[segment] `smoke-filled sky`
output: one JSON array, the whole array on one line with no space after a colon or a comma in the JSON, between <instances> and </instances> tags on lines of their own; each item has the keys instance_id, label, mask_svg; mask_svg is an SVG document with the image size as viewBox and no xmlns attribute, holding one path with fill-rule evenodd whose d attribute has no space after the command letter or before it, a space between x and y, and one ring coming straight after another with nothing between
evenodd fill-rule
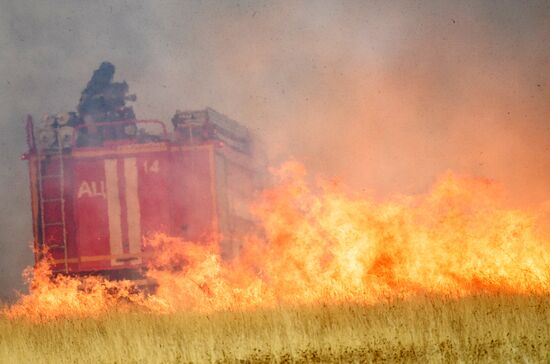
<instances>
[{"instance_id":1,"label":"smoke-filled sky","mask_svg":"<svg viewBox=\"0 0 550 364\"><path fill-rule=\"evenodd\" d=\"M28 245L32 237L26 164L18 159L25 150L23 119L28 112L36 116L76 109L80 93L94 70L105 59L117 65L116 80L126 80L139 99L134 107L139 118L154 118L168 121L176 109L213 108L244 123L262 137L273 163L292 157L304 162L312 172L340 177L354 188L368 190L378 196L424 192L437 177L448 170L495 179L507 189L515 202L533 205L550 199L550 5L549 1L310 1L306 2L242 1L148 1L0 0L0 159L0 298L9 296L14 287L19 287L21 268L33 261Z\"/></svg>"}]
</instances>

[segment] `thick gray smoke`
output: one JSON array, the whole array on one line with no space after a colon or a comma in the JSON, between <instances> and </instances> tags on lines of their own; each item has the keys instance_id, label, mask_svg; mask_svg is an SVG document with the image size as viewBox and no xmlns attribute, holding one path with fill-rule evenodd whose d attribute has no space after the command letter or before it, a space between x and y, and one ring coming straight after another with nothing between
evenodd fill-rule
<instances>
[{"instance_id":1,"label":"thick gray smoke","mask_svg":"<svg viewBox=\"0 0 550 364\"><path fill-rule=\"evenodd\" d=\"M117 65L117 79L126 80L139 98L134 107L138 116L169 121L175 110L211 107L247 124L265 139L267 149L274 163L293 155L314 172L340 176L354 187L374 191L380 195L423 192L437 176L449 169L499 180L522 203L534 203L549 199L550 171L550 7L547 1L515 2L398 1L296 2L220 1L216 2L146 1L0 0L0 201L0 298L11 296L14 288L20 288L20 270L33 261L29 248L31 232L27 169L18 156L26 150L22 120L28 112L39 118L44 114L73 110L90 75L104 59Z\"/></svg>"}]
</instances>

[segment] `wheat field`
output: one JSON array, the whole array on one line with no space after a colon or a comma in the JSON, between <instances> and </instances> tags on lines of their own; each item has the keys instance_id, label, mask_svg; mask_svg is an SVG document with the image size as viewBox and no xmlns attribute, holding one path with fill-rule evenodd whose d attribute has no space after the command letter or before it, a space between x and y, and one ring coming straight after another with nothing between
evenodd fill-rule
<instances>
[{"instance_id":1,"label":"wheat field","mask_svg":"<svg viewBox=\"0 0 550 364\"><path fill-rule=\"evenodd\" d=\"M285 308L247 312L220 312L211 314L181 313L166 315L139 313L114 313L98 318L81 318L63 319L41 323L32 323L23 319L11 320L5 317L0 318L0 363L148 363L329 362L550 362L550 297L498 295L468 297L456 300L437 298L425 298L374 305L350 305Z\"/></svg>"}]
</instances>

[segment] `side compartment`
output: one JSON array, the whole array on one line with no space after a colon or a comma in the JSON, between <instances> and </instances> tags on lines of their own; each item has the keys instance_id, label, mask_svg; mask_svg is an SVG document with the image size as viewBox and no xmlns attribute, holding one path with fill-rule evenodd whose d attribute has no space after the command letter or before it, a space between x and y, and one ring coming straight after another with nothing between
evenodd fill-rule
<instances>
[{"instance_id":1,"label":"side compartment","mask_svg":"<svg viewBox=\"0 0 550 364\"><path fill-rule=\"evenodd\" d=\"M214 177L215 173L214 156L214 145L207 144L203 145L175 147L172 153L172 177L170 202L171 206L171 233L192 241L207 241L212 238L212 234L216 234L218 230L216 188Z\"/></svg>"},{"instance_id":2,"label":"side compartment","mask_svg":"<svg viewBox=\"0 0 550 364\"><path fill-rule=\"evenodd\" d=\"M79 248L79 270L84 271L105 270L111 267L110 255L122 253L122 240L121 211L118 180L117 159L87 158L80 158L75 160L74 167L74 184L73 195L76 231L76 241Z\"/></svg>"},{"instance_id":3,"label":"side compartment","mask_svg":"<svg viewBox=\"0 0 550 364\"><path fill-rule=\"evenodd\" d=\"M255 220L251 213L250 207L255 198L260 186L258 167L249 155L226 148L221 148L215 151L217 203L218 208L219 224L222 239L220 243L223 256L228 259L238 255L242 245L242 240L245 235L253 231L256 227Z\"/></svg>"}]
</instances>

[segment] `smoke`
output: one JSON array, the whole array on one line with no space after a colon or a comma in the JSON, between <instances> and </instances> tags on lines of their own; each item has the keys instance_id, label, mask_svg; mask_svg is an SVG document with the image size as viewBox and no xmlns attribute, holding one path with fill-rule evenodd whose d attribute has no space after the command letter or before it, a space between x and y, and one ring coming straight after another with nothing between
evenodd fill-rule
<instances>
[{"instance_id":1,"label":"smoke","mask_svg":"<svg viewBox=\"0 0 550 364\"><path fill-rule=\"evenodd\" d=\"M169 121L176 109L190 109L210 106L246 124L266 142L265 147L274 163L294 156L315 173L338 176L355 188L368 190L381 197L397 193L422 193L441 174L448 170L495 179L509 192L513 203L532 206L549 199L550 128L550 7L547 2L484 1L473 3L446 1L399 2L371 1L286 3L241 1L237 2L121 1L112 2L0 0L0 156L3 168L0 172L0 297L10 296L14 287L20 287L20 269L33 261L27 243L32 239L26 165L17 159L25 150L22 120L27 112L39 117L46 113L74 110L91 72L105 59L117 66L117 79L126 80L138 99L134 107L138 116Z\"/></svg>"}]
</instances>

